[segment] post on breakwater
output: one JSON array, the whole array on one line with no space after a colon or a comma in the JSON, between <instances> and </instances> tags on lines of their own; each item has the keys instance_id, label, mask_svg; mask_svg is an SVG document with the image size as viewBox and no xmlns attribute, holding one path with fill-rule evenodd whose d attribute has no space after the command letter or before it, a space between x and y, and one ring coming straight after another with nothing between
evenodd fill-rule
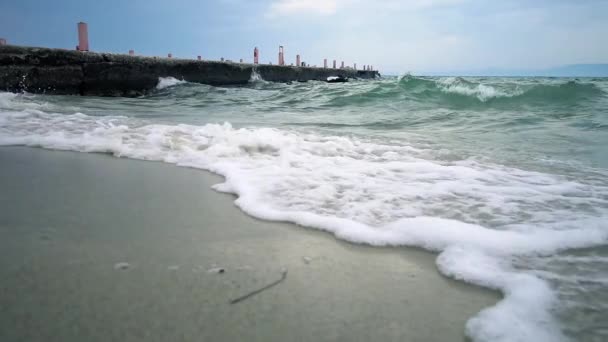
<instances>
[{"instance_id":1,"label":"post on breakwater","mask_svg":"<svg viewBox=\"0 0 608 342\"><path fill-rule=\"evenodd\" d=\"M254 49L254 64L259 64L259 50L256 46Z\"/></svg>"},{"instance_id":2,"label":"post on breakwater","mask_svg":"<svg viewBox=\"0 0 608 342\"><path fill-rule=\"evenodd\" d=\"M299 54L297 55L296 56L296 66L300 66L301 64L301 59Z\"/></svg>"},{"instance_id":3,"label":"post on breakwater","mask_svg":"<svg viewBox=\"0 0 608 342\"><path fill-rule=\"evenodd\" d=\"M345 64L343 60L341 63L341 67L339 68L344 69L345 68Z\"/></svg>"},{"instance_id":4,"label":"post on breakwater","mask_svg":"<svg viewBox=\"0 0 608 342\"><path fill-rule=\"evenodd\" d=\"M202 60L202 56L198 55L197 58L198 61L201 61Z\"/></svg>"},{"instance_id":5,"label":"post on breakwater","mask_svg":"<svg viewBox=\"0 0 608 342\"><path fill-rule=\"evenodd\" d=\"M0 38L0 46L8 45L7 44L7 43L6 39L2 38Z\"/></svg>"},{"instance_id":6,"label":"post on breakwater","mask_svg":"<svg viewBox=\"0 0 608 342\"><path fill-rule=\"evenodd\" d=\"M327 59L324 59L324 67L326 70L327 66Z\"/></svg>"},{"instance_id":7,"label":"post on breakwater","mask_svg":"<svg viewBox=\"0 0 608 342\"><path fill-rule=\"evenodd\" d=\"M129 54L130 56L134 56L135 54L134 50L132 48L130 51L129 49Z\"/></svg>"},{"instance_id":8,"label":"post on breakwater","mask_svg":"<svg viewBox=\"0 0 608 342\"><path fill-rule=\"evenodd\" d=\"M336 69L337 67L336 61L334 58L333 63L333 69Z\"/></svg>"},{"instance_id":9,"label":"post on breakwater","mask_svg":"<svg viewBox=\"0 0 608 342\"><path fill-rule=\"evenodd\" d=\"M168 56L166 57L171 58L173 57L172 53L168 53Z\"/></svg>"},{"instance_id":10,"label":"post on breakwater","mask_svg":"<svg viewBox=\"0 0 608 342\"><path fill-rule=\"evenodd\" d=\"M279 46L278 64L282 66L285 65L284 58L284 48L281 44L281 46Z\"/></svg>"},{"instance_id":11,"label":"post on breakwater","mask_svg":"<svg viewBox=\"0 0 608 342\"><path fill-rule=\"evenodd\" d=\"M354 70L357 70L357 65L358 64L354 63Z\"/></svg>"},{"instance_id":12,"label":"post on breakwater","mask_svg":"<svg viewBox=\"0 0 608 342\"><path fill-rule=\"evenodd\" d=\"M77 51L89 51L88 31L88 27L86 23L82 22L77 23L78 35L78 40Z\"/></svg>"}]
</instances>

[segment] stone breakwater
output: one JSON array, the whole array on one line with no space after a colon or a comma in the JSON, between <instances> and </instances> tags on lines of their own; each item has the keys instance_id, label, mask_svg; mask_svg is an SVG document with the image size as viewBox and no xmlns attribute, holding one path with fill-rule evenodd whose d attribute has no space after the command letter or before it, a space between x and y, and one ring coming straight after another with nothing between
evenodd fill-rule
<instances>
[{"instance_id":1,"label":"stone breakwater","mask_svg":"<svg viewBox=\"0 0 608 342\"><path fill-rule=\"evenodd\" d=\"M20 92L101 96L140 96L154 89L160 77L172 77L185 81L213 85L238 85L248 83L254 71L267 82L284 82L318 80L324 81L331 76L368 79L380 76L377 71L269 65L258 65L239 63L170 58L148 57L106 53L82 52L58 49L11 46L0 46L0 90L5 91Z\"/></svg>"}]
</instances>

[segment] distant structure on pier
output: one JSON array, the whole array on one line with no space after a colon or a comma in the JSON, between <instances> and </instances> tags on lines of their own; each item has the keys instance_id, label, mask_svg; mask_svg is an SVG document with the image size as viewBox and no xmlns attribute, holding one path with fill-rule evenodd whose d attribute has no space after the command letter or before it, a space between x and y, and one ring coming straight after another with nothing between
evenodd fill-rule
<instances>
[{"instance_id":1,"label":"distant structure on pier","mask_svg":"<svg viewBox=\"0 0 608 342\"><path fill-rule=\"evenodd\" d=\"M284 48L281 44L281 46L279 46L278 64L282 66L285 65L284 56Z\"/></svg>"},{"instance_id":2,"label":"distant structure on pier","mask_svg":"<svg viewBox=\"0 0 608 342\"><path fill-rule=\"evenodd\" d=\"M89 51L88 26L86 22L77 22L78 38L78 45L76 46L76 50L85 52ZM286 66L285 59L284 45L279 45L278 60L277 66ZM310 63L302 61L301 55L297 54L295 59L295 67L310 67ZM259 64L260 52L257 46L255 47L253 53L253 64L255 65ZM341 61L339 68L342 69L352 69L357 70L357 64L353 62L352 66L346 66L345 61ZM361 70L366 71L374 71L373 65L363 65ZM328 58L323 58L323 68L325 69L329 68L328 63ZM6 39L0 37L0 46L7 45ZM337 60L333 59L332 69L338 69ZM232 63L232 60L221 57L221 62L228 62ZM131 56L135 56L135 51L131 49L127 52ZM199 55L195 58L199 61L203 61L202 57ZM167 58L173 58L172 53L168 53ZM244 64L244 59L240 58L239 62ZM272 66L272 60L267 63ZM294 66L292 62L290 65Z\"/></svg>"},{"instance_id":3,"label":"distant structure on pier","mask_svg":"<svg viewBox=\"0 0 608 342\"><path fill-rule=\"evenodd\" d=\"M7 45L7 43L6 39L2 38L0 38L0 46Z\"/></svg>"},{"instance_id":4,"label":"distant structure on pier","mask_svg":"<svg viewBox=\"0 0 608 342\"><path fill-rule=\"evenodd\" d=\"M88 27L86 23L82 22L77 23L78 33L78 44L76 48L77 51L89 51L88 31Z\"/></svg>"}]
</instances>

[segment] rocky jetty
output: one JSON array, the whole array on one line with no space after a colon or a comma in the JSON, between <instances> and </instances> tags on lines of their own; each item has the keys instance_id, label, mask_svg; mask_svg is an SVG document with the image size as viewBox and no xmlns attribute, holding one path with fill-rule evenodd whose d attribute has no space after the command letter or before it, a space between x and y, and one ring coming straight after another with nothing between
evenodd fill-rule
<instances>
[{"instance_id":1,"label":"rocky jetty","mask_svg":"<svg viewBox=\"0 0 608 342\"><path fill-rule=\"evenodd\" d=\"M266 81L275 82L284 82L318 80L323 81L332 76L354 79L361 78L375 78L379 74L375 71L269 65L258 65L239 63L170 58L149 57L43 48L12 46L0 46L0 90L5 91L20 92L101 96L126 96L131 97L143 95L155 88L160 77L172 77L185 81L213 85L238 85L248 83L255 72Z\"/></svg>"}]
</instances>

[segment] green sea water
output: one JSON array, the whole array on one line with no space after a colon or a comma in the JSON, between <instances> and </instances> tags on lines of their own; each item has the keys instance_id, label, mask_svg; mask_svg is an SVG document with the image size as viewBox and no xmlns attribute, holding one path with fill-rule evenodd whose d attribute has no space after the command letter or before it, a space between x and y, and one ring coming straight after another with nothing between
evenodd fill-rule
<instances>
[{"instance_id":1,"label":"green sea water","mask_svg":"<svg viewBox=\"0 0 608 342\"><path fill-rule=\"evenodd\" d=\"M438 252L437 267L446 276L502 291L506 299L471 318L465 330L472 339L481 341L546 340L600 341L608 339L608 84L608 78L481 78L401 76L336 84L314 82L283 84L266 82L253 75L248 86L216 87L163 78L154 92L141 98L104 98L0 93L0 144L35 146L54 149L109 153L116 156L159 161L209 170L227 178L216 190L238 195L237 205L248 214L264 219L294 222L306 227L325 230L344 240L371 245L416 246Z\"/></svg>"}]
</instances>

